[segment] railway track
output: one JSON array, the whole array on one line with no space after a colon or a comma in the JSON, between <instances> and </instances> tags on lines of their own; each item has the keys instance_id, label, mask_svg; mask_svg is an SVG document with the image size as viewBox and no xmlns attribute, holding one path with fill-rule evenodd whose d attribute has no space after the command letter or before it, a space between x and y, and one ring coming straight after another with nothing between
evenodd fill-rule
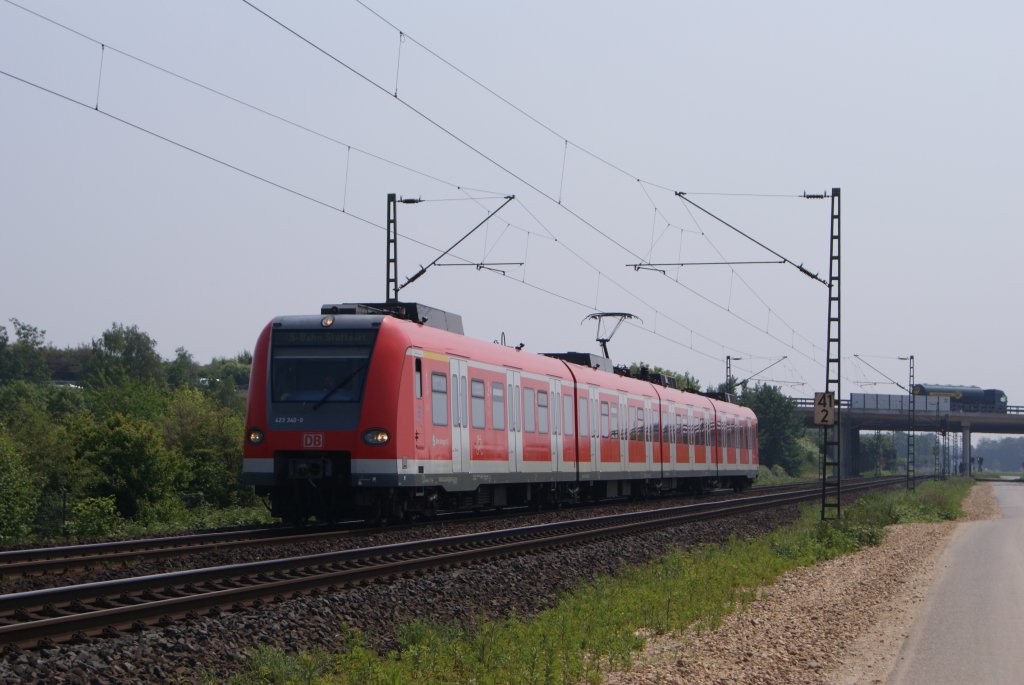
<instances>
[{"instance_id":1,"label":"railway track","mask_svg":"<svg viewBox=\"0 0 1024 685\"><path fill-rule=\"evenodd\" d=\"M246 530L213 532L188 535L16 550L0 551L0 579L21 576L41 575L53 572L66 572L70 569L120 565L126 566L146 560L176 558L193 554L259 545L293 544L371 534L385 529L367 527L355 521L356 525L297 528L262 528ZM757 492L777 492L808 486L806 482L757 488ZM477 515L474 520L509 519L521 514L526 515L536 512L506 512L499 515L484 517ZM411 529L414 525L388 526L387 531ZM447 520L461 520L450 516Z\"/></svg>"},{"instance_id":2,"label":"railway track","mask_svg":"<svg viewBox=\"0 0 1024 685\"><path fill-rule=\"evenodd\" d=\"M0 646L30 647L98 635L113 635L179 619L211 615L324 590L331 591L384 578L397 577L539 551L560 546L575 545L672 526L813 500L821 495L819 486L792 491L516 528L274 560L185 571L18 593L0 596ZM864 481L847 487L848 492L901 483L901 478Z\"/></svg>"},{"instance_id":3,"label":"railway track","mask_svg":"<svg viewBox=\"0 0 1024 685\"><path fill-rule=\"evenodd\" d=\"M129 564L143 560L178 557L183 555L262 544L267 545L324 539L354 534L353 529L323 528L315 530L291 528L263 528L256 529L117 541L79 545L4 551L0 552L0 577L19 575L34 575L57 571L101 565Z\"/></svg>"}]
</instances>

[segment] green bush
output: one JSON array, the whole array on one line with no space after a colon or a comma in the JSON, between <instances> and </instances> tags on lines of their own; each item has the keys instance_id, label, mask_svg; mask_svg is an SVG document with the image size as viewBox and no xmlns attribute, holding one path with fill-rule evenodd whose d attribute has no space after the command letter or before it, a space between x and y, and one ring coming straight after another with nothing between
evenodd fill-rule
<instances>
[{"instance_id":1,"label":"green bush","mask_svg":"<svg viewBox=\"0 0 1024 685\"><path fill-rule=\"evenodd\" d=\"M241 416L221 406L211 397L197 389L178 389L171 395L166 412L161 421L164 443L183 457L186 464L184 491L188 493L191 502L196 506L210 504L225 507L251 500L252 489L241 485L242 463L242 437L244 433L244 423Z\"/></svg>"},{"instance_id":2,"label":"green bush","mask_svg":"<svg viewBox=\"0 0 1024 685\"><path fill-rule=\"evenodd\" d=\"M177 490L185 475L185 465L180 455L166 447L157 428L148 420L129 417L116 413L105 421L95 423L83 438L79 447L81 456L95 466L100 476L90 489L93 496L113 496L119 513L125 518L135 518L144 502L155 502L167 497Z\"/></svg>"},{"instance_id":3,"label":"green bush","mask_svg":"<svg viewBox=\"0 0 1024 685\"><path fill-rule=\"evenodd\" d=\"M71 504L69 513L68 532L76 538L88 538L109 537L115 535L121 531L123 526L123 519L119 516L113 495L103 497L89 497Z\"/></svg>"},{"instance_id":4,"label":"green bush","mask_svg":"<svg viewBox=\"0 0 1024 685\"><path fill-rule=\"evenodd\" d=\"M847 523L881 527L893 524L913 522L933 522L947 520L954 520L962 515L961 502L973 484L969 478L954 477L943 481L927 481L918 485L914 491L901 490L870 494L860 499L855 506L845 511L844 518Z\"/></svg>"},{"instance_id":5,"label":"green bush","mask_svg":"<svg viewBox=\"0 0 1024 685\"><path fill-rule=\"evenodd\" d=\"M16 447L14 441L4 434L0 434L0 501L0 543L4 545L18 543L27 537L38 506L38 490L30 471Z\"/></svg>"}]
</instances>

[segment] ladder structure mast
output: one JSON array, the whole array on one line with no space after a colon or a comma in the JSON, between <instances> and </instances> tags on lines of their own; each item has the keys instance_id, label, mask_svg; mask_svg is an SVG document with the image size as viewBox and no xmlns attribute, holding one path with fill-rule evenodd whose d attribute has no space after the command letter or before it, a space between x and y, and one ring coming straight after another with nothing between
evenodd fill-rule
<instances>
[{"instance_id":1,"label":"ladder structure mast","mask_svg":"<svg viewBox=\"0 0 1024 685\"><path fill-rule=\"evenodd\" d=\"M840 335L841 325L840 292L841 288L840 271L840 232L841 224L840 188L832 188L831 199L830 257L828 289L828 328L826 362L826 393L832 393L835 400L835 422L822 428L821 453L822 493L821 520L839 519L841 514L841 471L840 444L842 412L841 407L841 360Z\"/></svg>"},{"instance_id":2,"label":"ladder structure mast","mask_svg":"<svg viewBox=\"0 0 1024 685\"><path fill-rule=\"evenodd\" d=\"M397 254L397 197L395 193L388 193L387 198L387 223L386 227L387 237L387 244L386 267L387 271L386 290L386 302L397 302L398 297Z\"/></svg>"},{"instance_id":3,"label":"ladder structure mast","mask_svg":"<svg viewBox=\"0 0 1024 685\"><path fill-rule=\"evenodd\" d=\"M914 355L909 355L909 390L908 421L909 427L907 433L907 490L916 490L916 488L915 420L915 396L913 391L915 380L915 364Z\"/></svg>"}]
</instances>

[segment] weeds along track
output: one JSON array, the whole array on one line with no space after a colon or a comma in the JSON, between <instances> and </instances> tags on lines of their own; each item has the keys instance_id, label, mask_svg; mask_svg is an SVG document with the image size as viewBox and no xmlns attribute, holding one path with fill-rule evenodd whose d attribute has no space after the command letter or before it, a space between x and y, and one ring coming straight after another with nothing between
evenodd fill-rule
<instances>
[{"instance_id":1,"label":"weeds along track","mask_svg":"<svg viewBox=\"0 0 1024 685\"><path fill-rule=\"evenodd\" d=\"M333 592L346 587L506 557L539 552L561 546L573 546L687 523L810 501L821 496L820 486L789 491L545 524L296 557L223 566L0 595L0 647L32 647L96 635L110 635L185 618L213 615L323 591ZM863 481L847 486L847 492L902 483L898 478Z\"/></svg>"}]
</instances>

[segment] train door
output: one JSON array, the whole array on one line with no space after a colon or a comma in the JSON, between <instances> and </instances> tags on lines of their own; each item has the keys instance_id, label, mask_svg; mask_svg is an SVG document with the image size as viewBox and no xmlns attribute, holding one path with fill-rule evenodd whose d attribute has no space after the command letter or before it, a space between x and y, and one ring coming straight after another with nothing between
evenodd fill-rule
<instances>
[{"instance_id":1,"label":"train door","mask_svg":"<svg viewBox=\"0 0 1024 685\"><path fill-rule=\"evenodd\" d=\"M468 408L467 361L451 358L450 363L451 396L452 434L452 444L451 448L453 473L466 473L471 467L469 454L470 446L468 422Z\"/></svg>"},{"instance_id":2,"label":"train door","mask_svg":"<svg viewBox=\"0 0 1024 685\"><path fill-rule=\"evenodd\" d=\"M726 431L726 444L728 449L726 463L735 464L739 464L738 453L738 428L736 419L733 417L728 417Z\"/></svg>"},{"instance_id":3,"label":"train door","mask_svg":"<svg viewBox=\"0 0 1024 685\"><path fill-rule=\"evenodd\" d=\"M620 465L624 468L629 463L628 446L628 436L629 432L628 421L628 409L625 401L625 397L618 397L618 411L613 417L613 435L617 434L619 441L619 445Z\"/></svg>"},{"instance_id":4,"label":"train door","mask_svg":"<svg viewBox=\"0 0 1024 685\"><path fill-rule=\"evenodd\" d=\"M578 458L577 449L577 432L574 392L573 385L569 383L562 386L562 394L563 419L562 423L563 437L563 465L573 464L568 469L575 473L577 469Z\"/></svg>"},{"instance_id":5,"label":"train door","mask_svg":"<svg viewBox=\"0 0 1024 685\"><path fill-rule=\"evenodd\" d=\"M576 416L578 461L580 461L579 472L590 471L592 463L591 431L589 390L583 386L577 386L578 390L576 405Z\"/></svg>"},{"instance_id":6,"label":"train door","mask_svg":"<svg viewBox=\"0 0 1024 685\"><path fill-rule=\"evenodd\" d=\"M600 458L601 454L600 447L600 428L601 422L599 404L599 398L598 389L593 387L589 389L590 404L590 420L589 424L590 432L591 471L598 471L600 467Z\"/></svg>"},{"instance_id":7,"label":"train door","mask_svg":"<svg viewBox=\"0 0 1024 685\"><path fill-rule=\"evenodd\" d=\"M422 459L425 455L426 448L425 411L423 366L421 357L417 356L413 358L414 369L414 445L417 459Z\"/></svg>"},{"instance_id":8,"label":"train door","mask_svg":"<svg viewBox=\"0 0 1024 685\"><path fill-rule=\"evenodd\" d=\"M625 410L629 417L624 414L623 419L628 439L628 461L633 470L641 470L645 460L644 434L645 429L643 401L634 399L627 399Z\"/></svg>"},{"instance_id":9,"label":"train door","mask_svg":"<svg viewBox=\"0 0 1024 685\"><path fill-rule=\"evenodd\" d=\"M522 409L521 404L521 371L509 370L506 373L508 415L507 419L509 456L509 471L514 473L521 472L523 463L523 445L520 421Z\"/></svg>"},{"instance_id":10,"label":"train door","mask_svg":"<svg viewBox=\"0 0 1024 685\"><path fill-rule=\"evenodd\" d=\"M562 407L561 409L562 384L560 380L554 379L549 382L550 398L549 402L550 414L550 446L551 462L550 467L551 471L558 471L563 452Z\"/></svg>"},{"instance_id":11,"label":"train door","mask_svg":"<svg viewBox=\"0 0 1024 685\"><path fill-rule=\"evenodd\" d=\"M705 414L708 419L709 433L709 444L711 451L712 461L715 465L715 469L716 477L720 472L720 466L723 460L721 433L721 420L715 409L710 412Z\"/></svg>"},{"instance_id":12,"label":"train door","mask_svg":"<svg viewBox=\"0 0 1024 685\"><path fill-rule=\"evenodd\" d=\"M645 427L643 436L645 447L645 458L648 468L654 468L654 445L653 441L654 437L654 429L658 419L651 401L645 397L643 410L645 417L644 425Z\"/></svg>"},{"instance_id":13,"label":"train door","mask_svg":"<svg viewBox=\"0 0 1024 685\"><path fill-rule=\"evenodd\" d=\"M715 473L718 473L718 452L715 446L715 421L710 412L706 409L703 413L705 420L705 428L703 428L703 439L705 439L705 449L708 459L708 464L715 464Z\"/></svg>"},{"instance_id":14,"label":"train door","mask_svg":"<svg viewBox=\"0 0 1024 685\"><path fill-rule=\"evenodd\" d=\"M676 462L676 449L674 425L675 421L675 407L673 403L668 403L662 407L661 425L662 451L664 463L673 464Z\"/></svg>"},{"instance_id":15,"label":"train door","mask_svg":"<svg viewBox=\"0 0 1024 685\"><path fill-rule=\"evenodd\" d=\"M687 464L693 464L696 462L695 455L695 432L693 427L695 421L692 410L688 408L684 408L681 415L683 438L684 457Z\"/></svg>"}]
</instances>

